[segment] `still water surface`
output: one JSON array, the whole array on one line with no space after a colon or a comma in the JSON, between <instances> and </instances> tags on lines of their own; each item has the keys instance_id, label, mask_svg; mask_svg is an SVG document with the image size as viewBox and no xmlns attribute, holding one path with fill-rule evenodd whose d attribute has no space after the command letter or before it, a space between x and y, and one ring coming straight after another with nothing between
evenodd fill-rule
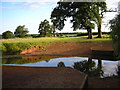
<instances>
[{"instance_id":1,"label":"still water surface","mask_svg":"<svg viewBox=\"0 0 120 90\"><path fill-rule=\"evenodd\" d=\"M71 67L73 68L74 63L77 62L88 61L88 57L63 57L59 58L53 57L45 57L35 56L32 56L28 57L18 57L14 58L16 57L12 58L3 58L2 63L3 65L18 66L23 66L38 67L57 67L57 66L59 62L63 62L64 63L66 67ZM102 77L106 77L110 76L117 75L117 67L119 63L120 65L120 60L116 61L102 60L101 60L99 64L99 61L96 59L92 59L93 62L95 62L95 66L96 68L100 66L99 65L101 66L101 70L104 72L102 76Z\"/></svg>"}]
</instances>

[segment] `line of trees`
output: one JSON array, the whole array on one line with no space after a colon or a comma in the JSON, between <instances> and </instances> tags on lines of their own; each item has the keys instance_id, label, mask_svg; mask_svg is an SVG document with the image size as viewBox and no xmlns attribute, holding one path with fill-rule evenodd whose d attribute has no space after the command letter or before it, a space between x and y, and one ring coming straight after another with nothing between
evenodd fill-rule
<instances>
[{"instance_id":1,"label":"line of trees","mask_svg":"<svg viewBox=\"0 0 120 90\"><path fill-rule=\"evenodd\" d=\"M9 31L9 30L2 33L2 38L7 39L17 37L22 38L28 35L26 34L30 31L27 30L27 28L25 28L25 25L21 26L21 25L17 27L13 35L13 32Z\"/></svg>"}]
</instances>

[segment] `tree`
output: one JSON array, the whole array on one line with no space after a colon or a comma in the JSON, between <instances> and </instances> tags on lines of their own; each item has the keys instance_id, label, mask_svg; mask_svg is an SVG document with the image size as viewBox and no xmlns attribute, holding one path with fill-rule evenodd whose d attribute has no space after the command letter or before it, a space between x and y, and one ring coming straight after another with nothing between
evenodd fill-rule
<instances>
[{"instance_id":1,"label":"tree","mask_svg":"<svg viewBox=\"0 0 120 90\"><path fill-rule=\"evenodd\" d=\"M54 8L54 9L51 14L51 18L54 25L54 27L55 25L57 29L62 30L65 24L64 25L64 21L68 20L66 19L72 17L71 22L73 24L72 28L73 26L73 30L82 29L87 29L88 34L88 38L90 38L91 40L92 36L92 28L93 30L95 26L94 22L98 19L94 19L98 17L95 17L95 14L99 15L97 11L95 10L97 7L101 7L102 8L100 3L100 5L96 2L58 2L58 4L57 2L58 6Z\"/></svg>"},{"instance_id":2,"label":"tree","mask_svg":"<svg viewBox=\"0 0 120 90\"><path fill-rule=\"evenodd\" d=\"M2 33L2 38L6 39L13 38L14 38L14 34L10 31L6 31Z\"/></svg>"},{"instance_id":3,"label":"tree","mask_svg":"<svg viewBox=\"0 0 120 90\"><path fill-rule=\"evenodd\" d=\"M51 25L50 28L52 32L52 34L55 38L56 27L53 25Z\"/></svg>"},{"instance_id":4,"label":"tree","mask_svg":"<svg viewBox=\"0 0 120 90\"><path fill-rule=\"evenodd\" d=\"M45 20L41 22L38 29L41 36L42 35L44 36L52 31L50 31L50 27L49 20L48 22L45 18Z\"/></svg>"},{"instance_id":5,"label":"tree","mask_svg":"<svg viewBox=\"0 0 120 90\"><path fill-rule=\"evenodd\" d=\"M114 50L115 48L116 57L119 58L120 58L120 15L119 13L116 17L109 22L110 24L111 33L111 37L113 42Z\"/></svg>"},{"instance_id":6,"label":"tree","mask_svg":"<svg viewBox=\"0 0 120 90\"><path fill-rule=\"evenodd\" d=\"M27 28L25 28L25 25L21 26L21 25L17 27L14 33L16 37L17 37L21 38L26 36L29 31L28 32Z\"/></svg>"},{"instance_id":7,"label":"tree","mask_svg":"<svg viewBox=\"0 0 120 90\"><path fill-rule=\"evenodd\" d=\"M107 10L106 2L96 2L95 8L94 11L94 15L96 19L95 21L97 25L98 29L98 36L96 37L101 38L102 37L102 33L101 29L102 19L104 14Z\"/></svg>"},{"instance_id":8,"label":"tree","mask_svg":"<svg viewBox=\"0 0 120 90\"><path fill-rule=\"evenodd\" d=\"M55 29L56 29L54 25L50 25L49 22L49 20L48 22L45 18L45 20L41 22L38 29L40 34L40 35L44 36L48 36L53 35L55 36Z\"/></svg>"}]
</instances>

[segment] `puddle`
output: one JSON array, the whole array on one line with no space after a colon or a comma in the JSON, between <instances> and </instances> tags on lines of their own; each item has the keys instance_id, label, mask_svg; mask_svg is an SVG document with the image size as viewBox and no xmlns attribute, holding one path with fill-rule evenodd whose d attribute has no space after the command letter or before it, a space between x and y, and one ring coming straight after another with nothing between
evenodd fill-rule
<instances>
[{"instance_id":1,"label":"puddle","mask_svg":"<svg viewBox=\"0 0 120 90\"><path fill-rule=\"evenodd\" d=\"M73 67L71 68L77 67L74 65L76 64L74 63L79 64L80 67L79 68L84 72L90 74L90 75L94 73L93 77L95 75L97 75L101 77L107 77L115 75L117 75L117 66L119 62L120 64L120 60L116 61L102 60L95 59L91 59L87 57L65 57L57 58L59 57L54 57L48 56L50 57L44 56L45 57L39 56L30 56L28 57L18 57L14 58L16 57L12 58L3 58L2 63L2 65L18 66L23 66L38 67L57 67L58 65L58 63L63 62L66 67ZM76 63L76 62L80 62L81 63ZM103 72L101 75L101 71Z\"/></svg>"}]
</instances>

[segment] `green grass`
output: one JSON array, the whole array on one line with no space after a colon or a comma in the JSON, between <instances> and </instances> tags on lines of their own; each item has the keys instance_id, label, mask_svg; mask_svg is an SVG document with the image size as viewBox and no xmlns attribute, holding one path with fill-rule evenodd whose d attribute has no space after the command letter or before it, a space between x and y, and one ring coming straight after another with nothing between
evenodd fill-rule
<instances>
[{"instance_id":1,"label":"green grass","mask_svg":"<svg viewBox=\"0 0 120 90\"><path fill-rule=\"evenodd\" d=\"M46 48L47 46L57 42L62 42L66 43L75 42L109 42L112 40L109 38L98 38L90 39L86 39L86 37L68 37L70 38L66 37L62 38L64 37L59 38L61 37L57 38L59 37L44 37L42 38L22 38L8 39L1 39L0 44L1 45L3 54L15 54L21 52L23 50L32 46L40 46Z\"/></svg>"}]
</instances>

